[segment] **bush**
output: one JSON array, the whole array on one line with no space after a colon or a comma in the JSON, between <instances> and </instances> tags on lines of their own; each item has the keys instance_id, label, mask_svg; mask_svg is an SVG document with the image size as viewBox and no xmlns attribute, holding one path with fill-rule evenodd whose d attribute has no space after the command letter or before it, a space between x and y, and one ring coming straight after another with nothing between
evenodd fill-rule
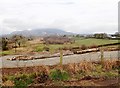
<instances>
[{"instance_id":1,"label":"bush","mask_svg":"<svg viewBox=\"0 0 120 88\"><path fill-rule=\"evenodd\" d=\"M89 47L91 48L98 48L98 46L94 44Z\"/></svg>"},{"instance_id":2,"label":"bush","mask_svg":"<svg viewBox=\"0 0 120 88\"><path fill-rule=\"evenodd\" d=\"M33 80L33 79L26 75L25 74L21 74L21 75L14 77L13 76L11 80L15 81L14 82L14 88L25 88L34 81Z\"/></svg>"},{"instance_id":3,"label":"bush","mask_svg":"<svg viewBox=\"0 0 120 88\"><path fill-rule=\"evenodd\" d=\"M37 47L35 51L38 52L42 52L44 50L43 47L39 46L41 47Z\"/></svg>"},{"instance_id":4,"label":"bush","mask_svg":"<svg viewBox=\"0 0 120 88\"><path fill-rule=\"evenodd\" d=\"M44 47L43 50L48 51L50 50L49 47Z\"/></svg>"},{"instance_id":5,"label":"bush","mask_svg":"<svg viewBox=\"0 0 120 88\"><path fill-rule=\"evenodd\" d=\"M56 70L52 70L50 73L50 76L52 80L63 81L70 79L69 78L69 74L65 71L58 69L54 69Z\"/></svg>"},{"instance_id":6,"label":"bush","mask_svg":"<svg viewBox=\"0 0 120 88\"><path fill-rule=\"evenodd\" d=\"M8 50L8 40L6 38L2 38L2 50Z\"/></svg>"},{"instance_id":7,"label":"bush","mask_svg":"<svg viewBox=\"0 0 120 88\"><path fill-rule=\"evenodd\" d=\"M87 46L83 45L81 45L81 49L83 50L87 49Z\"/></svg>"},{"instance_id":8,"label":"bush","mask_svg":"<svg viewBox=\"0 0 120 88\"><path fill-rule=\"evenodd\" d=\"M66 46L61 49L65 50L71 50L71 47L66 47Z\"/></svg>"},{"instance_id":9,"label":"bush","mask_svg":"<svg viewBox=\"0 0 120 88\"><path fill-rule=\"evenodd\" d=\"M38 83L42 83L46 82L49 78L48 74L44 72L42 72L38 74L36 78L36 82Z\"/></svg>"}]
</instances>

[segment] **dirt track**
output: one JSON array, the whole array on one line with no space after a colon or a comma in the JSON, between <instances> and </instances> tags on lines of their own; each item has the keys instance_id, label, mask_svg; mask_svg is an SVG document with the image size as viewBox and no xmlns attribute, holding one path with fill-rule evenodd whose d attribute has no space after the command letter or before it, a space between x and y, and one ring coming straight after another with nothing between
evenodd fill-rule
<instances>
[{"instance_id":1,"label":"dirt track","mask_svg":"<svg viewBox=\"0 0 120 88\"><path fill-rule=\"evenodd\" d=\"M19 61L17 60L13 61L7 60L7 58L11 58L15 56L16 55L12 55L10 56L6 56L0 57L0 62L1 62L0 64L0 68L6 68L21 67L32 66L47 65L54 65L59 63L59 57L50 58L42 59L31 60L23 61ZM94 52L90 53L82 54L77 54L66 56L63 57L63 64L72 63L77 63L81 61L82 60L90 60L95 61L100 59L100 52ZM105 52L104 53L104 58L109 59L118 59L118 55L119 57L118 52L119 51L107 51Z\"/></svg>"}]
</instances>

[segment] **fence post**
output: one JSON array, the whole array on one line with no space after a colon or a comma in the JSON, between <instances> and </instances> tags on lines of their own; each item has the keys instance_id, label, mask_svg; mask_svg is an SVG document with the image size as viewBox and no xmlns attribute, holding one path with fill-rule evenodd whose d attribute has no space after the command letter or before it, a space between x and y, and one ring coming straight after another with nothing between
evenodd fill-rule
<instances>
[{"instance_id":1,"label":"fence post","mask_svg":"<svg viewBox=\"0 0 120 88\"><path fill-rule=\"evenodd\" d=\"M101 64L103 68L104 62L104 51L102 47L100 49L100 54Z\"/></svg>"},{"instance_id":2,"label":"fence post","mask_svg":"<svg viewBox=\"0 0 120 88\"><path fill-rule=\"evenodd\" d=\"M60 50L60 65L62 65L63 61L63 52L61 48Z\"/></svg>"}]
</instances>

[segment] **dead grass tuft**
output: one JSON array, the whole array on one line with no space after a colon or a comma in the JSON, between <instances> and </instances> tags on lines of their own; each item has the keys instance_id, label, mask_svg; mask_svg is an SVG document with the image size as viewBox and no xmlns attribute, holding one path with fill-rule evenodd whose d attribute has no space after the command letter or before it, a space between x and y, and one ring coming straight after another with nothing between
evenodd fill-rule
<instances>
[{"instance_id":1,"label":"dead grass tuft","mask_svg":"<svg viewBox=\"0 0 120 88\"><path fill-rule=\"evenodd\" d=\"M39 66L37 66L33 67L33 72L35 72L37 74L44 72L44 73L49 74L50 73L50 69L49 66L42 65L42 66L37 67Z\"/></svg>"},{"instance_id":2,"label":"dead grass tuft","mask_svg":"<svg viewBox=\"0 0 120 88\"><path fill-rule=\"evenodd\" d=\"M117 61L115 60L105 60L103 63L103 68L106 70L112 70L113 68L117 68L118 66Z\"/></svg>"},{"instance_id":3,"label":"dead grass tuft","mask_svg":"<svg viewBox=\"0 0 120 88\"><path fill-rule=\"evenodd\" d=\"M4 82L2 86L10 87L14 86L14 82L10 80L8 80Z\"/></svg>"},{"instance_id":4,"label":"dead grass tuft","mask_svg":"<svg viewBox=\"0 0 120 88\"><path fill-rule=\"evenodd\" d=\"M95 64L94 64L91 62L83 61L79 63L79 70L87 72L89 71L93 71L95 68Z\"/></svg>"}]
</instances>

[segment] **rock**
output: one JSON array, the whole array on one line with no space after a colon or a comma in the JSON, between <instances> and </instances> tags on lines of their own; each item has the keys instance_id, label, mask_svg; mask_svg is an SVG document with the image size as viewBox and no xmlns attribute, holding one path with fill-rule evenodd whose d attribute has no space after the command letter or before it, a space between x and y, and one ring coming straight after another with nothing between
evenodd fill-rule
<instances>
[{"instance_id":1,"label":"rock","mask_svg":"<svg viewBox=\"0 0 120 88\"><path fill-rule=\"evenodd\" d=\"M85 76L85 77L81 79L83 80L91 80L93 78L90 76Z\"/></svg>"}]
</instances>

